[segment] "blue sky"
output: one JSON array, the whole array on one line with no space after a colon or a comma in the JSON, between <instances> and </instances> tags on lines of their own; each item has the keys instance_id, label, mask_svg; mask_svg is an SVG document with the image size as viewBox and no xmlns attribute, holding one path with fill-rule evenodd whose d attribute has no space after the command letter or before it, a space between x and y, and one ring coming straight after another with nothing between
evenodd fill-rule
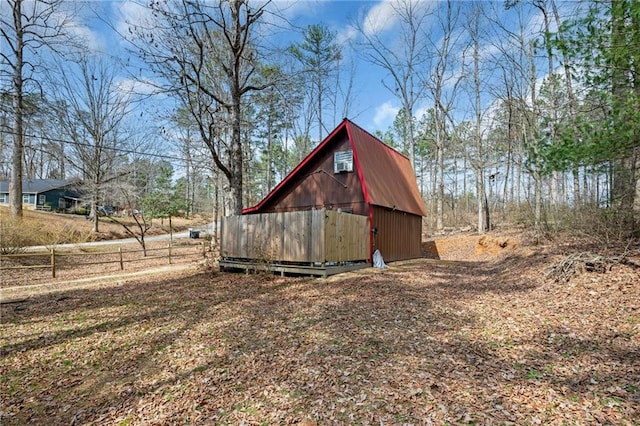
<instances>
[{"instance_id":1,"label":"blue sky","mask_svg":"<svg viewBox=\"0 0 640 426\"><path fill-rule=\"evenodd\" d=\"M345 42L349 40L350 23L359 16L366 15L367 11L380 2L366 1L288 1L276 0L273 5L274 14L282 15L287 21L297 27L289 31L283 31L273 28L274 36L274 43L282 46L300 40L300 35L295 32L311 24L322 23L335 32L338 40ZM90 1L89 6L78 19L77 34L84 38L92 50L121 59L127 56L126 44L116 32L126 32L127 22L142 19L148 11L144 6L144 0ZM370 130L385 129L390 125L397 110L393 105L393 97L380 83L384 72L362 62L360 58L345 47L344 52L348 58L357 61L357 75L354 95L356 99L352 114L357 122ZM284 21L277 19L276 26L281 27L286 25Z\"/></svg>"},{"instance_id":2,"label":"blue sky","mask_svg":"<svg viewBox=\"0 0 640 426\"><path fill-rule=\"evenodd\" d=\"M392 42L397 30L397 23L392 13L392 5L395 0L367 1L295 1L275 0L271 6L275 14L284 17L287 21L300 29L312 24L323 23L336 33L339 41L346 43L358 39L352 24L370 22ZM113 29L126 33L127 29L127 22L134 22L149 13L144 6L147 0L123 0L121 1L94 1L88 3L89 7L78 18L77 34L84 38L93 50L122 59L126 57L126 44ZM371 132L388 129L401 105L399 99L390 92L382 83L388 73L384 70L364 61L360 54L345 47L344 52L347 60L352 59L356 65L356 74L354 84L354 101L349 116L356 122ZM487 2L495 15L508 26L513 14L504 10L502 1ZM274 43L283 45L296 40L294 31L273 31ZM540 16L532 12L529 21L532 32L540 30ZM419 4L434 7L444 4L435 0L421 0ZM425 110L430 104L426 101L417 105L417 114ZM472 6L471 2L458 1L462 9ZM279 27L286 25L282 20L277 22ZM131 79L130 84L136 84Z\"/></svg>"}]
</instances>

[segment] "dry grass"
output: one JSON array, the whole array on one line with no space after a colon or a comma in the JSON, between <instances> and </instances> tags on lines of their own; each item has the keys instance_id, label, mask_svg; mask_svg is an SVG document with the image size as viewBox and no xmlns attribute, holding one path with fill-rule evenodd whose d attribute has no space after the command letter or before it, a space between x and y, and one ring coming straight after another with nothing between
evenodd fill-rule
<instances>
[{"instance_id":1,"label":"dry grass","mask_svg":"<svg viewBox=\"0 0 640 426\"><path fill-rule=\"evenodd\" d=\"M8 207L0 207L0 223L6 224L3 228L14 228L22 234L29 235L28 245L49 245L67 243L75 243L88 241L117 239L129 237L122 226L111 222L105 217L99 217L99 233L92 233L93 223L84 216L27 210L23 210L23 222L18 229L12 225L15 220L11 218ZM207 223L208 218L196 217L191 219L181 218L172 218L172 225L175 231L185 230L190 227L200 226ZM148 231L148 235L157 235L169 232L168 220L161 221L154 218L152 228ZM132 218L117 218L122 221L136 229L135 222Z\"/></svg>"},{"instance_id":2,"label":"dry grass","mask_svg":"<svg viewBox=\"0 0 640 426\"><path fill-rule=\"evenodd\" d=\"M15 254L24 251L24 247L40 245L47 241L42 234L39 223L25 219L11 218L3 216L0 221L0 254Z\"/></svg>"},{"instance_id":3,"label":"dry grass","mask_svg":"<svg viewBox=\"0 0 640 426\"><path fill-rule=\"evenodd\" d=\"M86 282L97 279L101 280L116 276L124 276L134 272L138 273L174 265L194 265L212 261L212 255L209 244L203 240L175 239L171 249L171 265L169 261L168 240L147 242L147 254L146 258L138 243L97 246L77 246L56 251L56 278L52 277L50 253L46 251L31 252L2 259L2 268L8 268L43 265L34 269L3 269L0 284L0 297L11 299L19 296L22 287L45 287L52 291L56 291L67 283ZM121 269L119 250L122 250L123 269Z\"/></svg>"},{"instance_id":4,"label":"dry grass","mask_svg":"<svg viewBox=\"0 0 640 426\"><path fill-rule=\"evenodd\" d=\"M450 261L441 263L424 259L395 263L386 271L367 269L326 279L283 278L266 275L223 274L210 271L184 271L169 275L102 282L100 287L35 295L22 304L2 305L0 380L0 423L5 424L376 424L635 424L640 416L640 281L637 268L620 264L604 274L585 273L562 285L543 280L544 272L564 256L564 247L521 247L471 238L471 248L464 238L433 242L440 256ZM455 251L476 256L461 263L452 258Z\"/></svg>"}]
</instances>

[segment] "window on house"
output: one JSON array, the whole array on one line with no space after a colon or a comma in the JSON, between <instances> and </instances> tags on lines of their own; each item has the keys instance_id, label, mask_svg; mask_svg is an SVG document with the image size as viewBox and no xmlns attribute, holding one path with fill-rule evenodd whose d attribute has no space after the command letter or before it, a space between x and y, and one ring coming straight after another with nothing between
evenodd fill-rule
<instances>
[{"instance_id":1,"label":"window on house","mask_svg":"<svg viewBox=\"0 0 640 426\"><path fill-rule=\"evenodd\" d=\"M41 195L38 196L38 204L43 205L45 204L46 200L46 195L41 194Z\"/></svg>"},{"instance_id":2,"label":"window on house","mask_svg":"<svg viewBox=\"0 0 640 426\"><path fill-rule=\"evenodd\" d=\"M29 204L29 194L23 194L22 199L22 203L25 204Z\"/></svg>"},{"instance_id":3,"label":"window on house","mask_svg":"<svg viewBox=\"0 0 640 426\"><path fill-rule=\"evenodd\" d=\"M4 204L8 204L9 202L9 197L7 193L0 193L0 203Z\"/></svg>"},{"instance_id":4,"label":"window on house","mask_svg":"<svg viewBox=\"0 0 640 426\"><path fill-rule=\"evenodd\" d=\"M353 171L353 155L352 150L348 150L344 151L339 151L334 153L334 173L350 172Z\"/></svg>"}]
</instances>

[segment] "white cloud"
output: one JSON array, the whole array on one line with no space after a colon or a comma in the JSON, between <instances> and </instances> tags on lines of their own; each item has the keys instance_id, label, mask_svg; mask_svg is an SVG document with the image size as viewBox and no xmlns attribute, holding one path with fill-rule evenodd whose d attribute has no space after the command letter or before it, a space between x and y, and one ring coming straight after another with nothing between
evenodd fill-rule
<instances>
[{"instance_id":1,"label":"white cloud","mask_svg":"<svg viewBox=\"0 0 640 426\"><path fill-rule=\"evenodd\" d=\"M153 21L153 17L151 9L134 0L126 0L121 2L115 2L114 5L118 19L115 25L116 30L121 34L127 36L129 33L129 29L131 26L138 25L145 26Z\"/></svg>"},{"instance_id":2,"label":"white cloud","mask_svg":"<svg viewBox=\"0 0 640 426\"><path fill-rule=\"evenodd\" d=\"M479 51L479 55L481 59L488 60L499 56L502 52L499 46L495 43L486 43L480 47Z\"/></svg>"},{"instance_id":3,"label":"white cloud","mask_svg":"<svg viewBox=\"0 0 640 426\"><path fill-rule=\"evenodd\" d=\"M73 2L63 2L59 6L53 7L45 2L25 1L23 4L23 17L27 19L32 24L48 35L53 35L55 27L61 27L64 33L70 37L74 42L82 44L90 50L94 52L100 51L103 47L105 43L102 37L92 30L84 23L81 14L82 6ZM12 13L11 4L5 0L0 3L0 15L9 17Z\"/></svg>"},{"instance_id":4,"label":"white cloud","mask_svg":"<svg viewBox=\"0 0 640 426\"><path fill-rule=\"evenodd\" d=\"M387 101L382 104L377 106L374 113L373 122L376 129L385 130L392 124L400 109L399 107L393 105L391 101Z\"/></svg>"},{"instance_id":5,"label":"white cloud","mask_svg":"<svg viewBox=\"0 0 640 426\"><path fill-rule=\"evenodd\" d=\"M537 36L545 31L544 15L542 11L534 8L534 13L530 17L525 29L525 34L533 36ZM558 5L559 16L566 18L571 17L576 17L581 15L581 8L585 7L582 2L565 2ZM559 31L558 24L552 14L548 17L549 23L549 31L553 33Z\"/></svg>"},{"instance_id":6,"label":"white cloud","mask_svg":"<svg viewBox=\"0 0 640 426\"><path fill-rule=\"evenodd\" d=\"M394 8L394 0L384 0L371 8L363 20L363 31L366 36L374 36L392 28L396 24L397 20L396 12Z\"/></svg>"},{"instance_id":7,"label":"white cloud","mask_svg":"<svg viewBox=\"0 0 640 426\"><path fill-rule=\"evenodd\" d=\"M416 13L420 15L428 11L437 4L437 0L382 0L369 9L362 21L362 30L366 37L379 35L390 30L397 25L403 15L412 14Z\"/></svg>"},{"instance_id":8,"label":"white cloud","mask_svg":"<svg viewBox=\"0 0 640 426\"><path fill-rule=\"evenodd\" d=\"M74 40L79 41L92 52L97 53L105 50L106 43L103 37L86 26L74 21L68 24L67 29Z\"/></svg>"},{"instance_id":9,"label":"white cloud","mask_svg":"<svg viewBox=\"0 0 640 426\"><path fill-rule=\"evenodd\" d=\"M356 39L358 35L357 29L350 25L348 25L337 32L336 39L339 45L344 45Z\"/></svg>"},{"instance_id":10,"label":"white cloud","mask_svg":"<svg viewBox=\"0 0 640 426\"><path fill-rule=\"evenodd\" d=\"M118 84L118 89L122 92L130 94L143 95L148 95L153 94L157 91L157 86L150 80L146 80L142 81L133 79L122 79Z\"/></svg>"},{"instance_id":11,"label":"white cloud","mask_svg":"<svg viewBox=\"0 0 640 426\"><path fill-rule=\"evenodd\" d=\"M419 107L414 111L414 117L416 121L419 121L424 116L428 114L429 110L433 108L432 106L424 105L423 105Z\"/></svg>"}]
</instances>

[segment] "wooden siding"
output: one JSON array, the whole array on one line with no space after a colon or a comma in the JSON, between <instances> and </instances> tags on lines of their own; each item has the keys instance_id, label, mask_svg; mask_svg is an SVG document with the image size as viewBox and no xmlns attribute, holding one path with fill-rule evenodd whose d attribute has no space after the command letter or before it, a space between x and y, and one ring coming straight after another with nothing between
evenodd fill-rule
<instances>
[{"instance_id":1,"label":"wooden siding","mask_svg":"<svg viewBox=\"0 0 640 426\"><path fill-rule=\"evenodd\" d=\"M296 180L289 182L272 198L261 208L261 212L272 212L309 210L313 208L333 210L342 209L355 214L368 215L368 209L364 197L360 180L355 170L350 172L334 173L334 153L351 149L345 131L340 140L332 149L321 152L318 156L311 159L299 173Z\"/></svg>"},{"instance_id":2,"label":"wooden siding","mask_svg":"<svg viewBox=\"0 0 640 426\"><path fill-rule=\"evenodd\" d=\"M58 189L53 189L49 191L43 192L37 195L44 195L45 199L43 204L49 203L50 206L54 209L63 208L59 204L60 198L64 198L70 192L63 188L56 188Z\"/></svg>"},{"instance_id":3,"label":"wooden siding","mask_svg":"<svg viewBox=\"0 0 640 426\"><path fill-rule=\"evenodd\" d=\"M373 250L379 249L385 261L392 261L409 259L421 257L421 240L422 220L421 216L411 214L378 206L373 206L373 227L377 228Z\"/></svg>"},{"instance_id":4,"label":"wooden siding","mask_svg":"<svg viewBox=\"0 0 640 426\"><path fill-rule=\"evenodd\" d=\"M319 210L257 214L225 217L222 221L221 244L221 254L223 258L260 260L267 262L293 262L308 263L347 262L365 260L369 258L369 225L367 217L323 209Z\"/></svg>"}]
</instances>

